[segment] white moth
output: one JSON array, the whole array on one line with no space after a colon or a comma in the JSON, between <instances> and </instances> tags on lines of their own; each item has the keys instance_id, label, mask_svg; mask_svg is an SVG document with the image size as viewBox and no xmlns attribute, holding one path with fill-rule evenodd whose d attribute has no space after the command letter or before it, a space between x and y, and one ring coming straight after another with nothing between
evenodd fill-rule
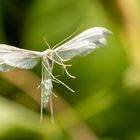
<instances>
[{"instance_id":1,"label":"white moth","mask_svg":"<svg viewBox=\"0 0 140 140\"><path fill-rule=\"evenodd\" d=\"M32 69L38 62L40 59L42 62L42 72L41 93L41 121L42 119L43 108L50 102L50 106L52 117L52 122L53 120L52 97L52 87L53 89L52 81L55 81L62 84L67 87L67 88L73 92L75 92L71 89L61 81L55 77L54 77L52 73L54 62L62 66L66 72L70 77L74 77L69 74L66 68L67 65L64 64L64 62L70 60L76 56L81 55L86 55L92 52L97 48L101 46L106 44L106 35L112 34L110 33L112 32L103 27L95 27L86 30L75 37L69 41L63 44L56 48L50 49L50 48L42 52L33 51L22 49L17 48L9 45L4 44L0 44L0 71L6 72L12 70L13 68Z\"/></svg>"}]
</instances>

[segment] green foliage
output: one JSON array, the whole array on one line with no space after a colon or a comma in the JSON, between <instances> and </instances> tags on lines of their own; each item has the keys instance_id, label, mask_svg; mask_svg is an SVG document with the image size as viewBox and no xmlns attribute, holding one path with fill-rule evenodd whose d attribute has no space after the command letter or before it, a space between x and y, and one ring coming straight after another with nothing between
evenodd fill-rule
<instances>
[{"instance_id":1,"label":"green foliage","mask_svg":"<svg viewBox=\"0 0 140 140\"><path fill-rule=\"evenodd\" d=\"M43 123L39 125L39 113L40 107L39 102L40 98L39 94L40 90L36 88L40 81L37 76L42 74L39 65L32 72L20 71L15 70L15 71L8 73L1 73L0 82L1 80L0 91L1 95L0 102L0 140L74 140L91 140L95 139L106 140L140 140L140 127L139 123L140 113L140 93L140 67L139 63L140 57L140 52L139 47L140 43L139 39L140 31L138 25L140 20L137 18L140 12L139 9L133 8L135 4L138 8L140 4L138 1L134 0L132 4L120 2L116 0L112 1L94 0L33 0L29 1L23 0L17 1L19 0L2 0L0 3L0 42L22 48L40 51L46 50L47 46L43 40L44 36L52 47L70 35L80 27L76 34L77 34L85 29L96 26L102 26L109 29L114 33L108 39L108 43L106 47L98 49L93 53L88 56L75 58L70 62L73 66L67 69L78 78L74 79L71 79L64 74L59 66L55 66L54 75L60 74L62 76L59 78L77 92L75 93L70 93L66 88L59 84L54 84L54 89L60 97L56 99L54 97L54 107L55 125L51 124L49 109L45 111L45 115ZM128 5L131 9L127 11Z\"/></svg>"}]
</instances>

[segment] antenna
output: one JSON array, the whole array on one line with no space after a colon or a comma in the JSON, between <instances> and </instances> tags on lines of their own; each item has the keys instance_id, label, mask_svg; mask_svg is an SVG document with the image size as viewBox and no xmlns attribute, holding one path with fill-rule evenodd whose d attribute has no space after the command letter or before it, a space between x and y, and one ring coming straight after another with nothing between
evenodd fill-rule
<instances>
[{"instance_id":1,"label":"antenna","mask_svg":"<svg viewBox=\"0 0 140 140\"><path fill-rule=\"evenodd\" d=\"M48 47L50 50L51 48L51 47L47 41L45 37L43 37L43 39L45 43Z\"/></svg>"},{"instance_id":2,"label":"antenna","mask_svg":"<svg viewBox=\"0 0 140 140\"><path fill-rule=\"evenodd\" d=\"M63 40L61 41L53 47L53 49L60 45L70 38L77 33L82 26L83 25L80 26L70 35Z\"/></svg>"}]
</instances>

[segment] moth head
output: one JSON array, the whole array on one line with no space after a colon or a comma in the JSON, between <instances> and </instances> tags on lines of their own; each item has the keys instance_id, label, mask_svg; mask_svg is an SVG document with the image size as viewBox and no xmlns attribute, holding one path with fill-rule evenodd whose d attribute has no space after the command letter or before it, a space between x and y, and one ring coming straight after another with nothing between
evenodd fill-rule
<instances>
[{"instance_id":1,"label":"moth head","mask_svg":"<svg viewBox=\"0 0 140 140\"><path fill-rule=\"evenodd\" d=\"M52 57L53 55L53 50L52 49L48 49L43 52L43 57Z\"/></svg>"}]
</instances>

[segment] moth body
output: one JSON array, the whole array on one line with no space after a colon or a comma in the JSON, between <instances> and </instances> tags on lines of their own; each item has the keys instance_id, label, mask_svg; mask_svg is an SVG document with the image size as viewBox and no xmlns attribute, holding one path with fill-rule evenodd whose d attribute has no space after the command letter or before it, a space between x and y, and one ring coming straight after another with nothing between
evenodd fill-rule
<instances>
[{"instance_id":1,"label":"moth body","mask_svg":"<svg viewBox=\"0 0 140 140\"><path fill-rule=\"evenodd\" d=\"M57 78L53 76L52 72L54 63L61 65L64 69L68 76L73 77L75 77L69 74L66 68L67 65L64 64L64 62L70 60L75 57L78 56L84 56L92 52L97 48L98 48L103 45L106 45L107 39L106 41L106 36L111 34L111 31L103 27L95 27L86 30L78 35L72 39L61 45L56 48L50 49L48 49L42 52L28 50L24 49L16 48L16 47L4 44L0 44L0 71L5 72L12 70L15 68L27 69L31 69L37 65L40 60L42 63L42 71L41 92L41 121L42 119L43 109L50 101L50 108L52 116L52 120L53 118L52 95L52 90L53 88L52 81L55 81L62 84L63 85L73 92L75 92L74 91Z\"/></svg>"}]
</instances>

